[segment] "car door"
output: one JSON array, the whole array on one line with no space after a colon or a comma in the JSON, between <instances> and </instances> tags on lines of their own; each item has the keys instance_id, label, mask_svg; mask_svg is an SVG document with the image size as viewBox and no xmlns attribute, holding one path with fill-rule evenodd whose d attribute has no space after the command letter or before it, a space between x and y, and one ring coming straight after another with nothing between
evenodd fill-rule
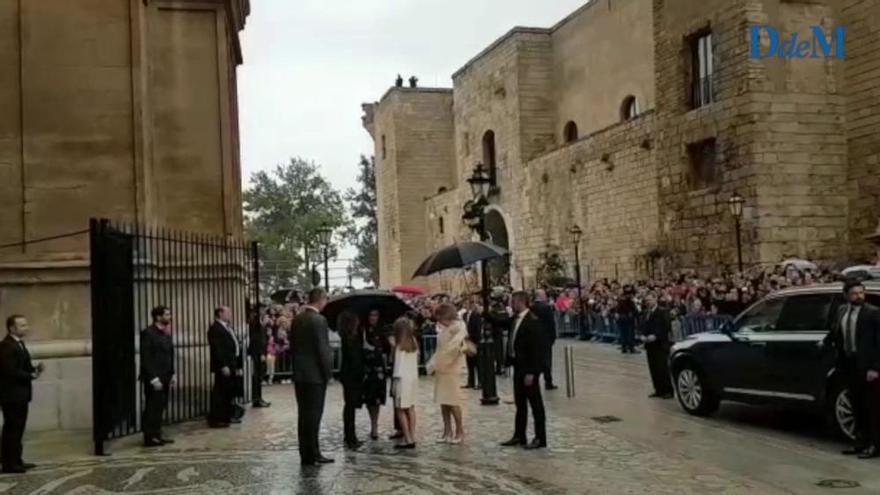
<instances>
[{"instance_id":1,"label":"car door","mask_svg":"<svg viewBox=\"0 0 880 495\"><path fill-rule=\"evenodd\" d=\"M755 386L755 390L761 390L774 399L795 402L814 402L822 399L821 391L825 384L826 376L833 363L833 353L821 344L830 329L832 308L834 304L835 293L816 293L793 294L786 297L776 328L763 336L766 343L765 352L766 361L762 368L765 374Z\"/></svg>"},{"instance_id":2,"label":"car door","mask_svg":"<svg viewBox=\"0 0 880 495\"><path fill-rule=\"evenodd\" d=\"M762 367L766 365L765 352L766 342L762 335L775 329L784 303L783 298L768 298L754 305L741 314L732 324L730 336L723 339L714 346L710 361L716 369L712 374L719 383L725 394L748 397L765 373Z\"/></svg>"}]
</instances>

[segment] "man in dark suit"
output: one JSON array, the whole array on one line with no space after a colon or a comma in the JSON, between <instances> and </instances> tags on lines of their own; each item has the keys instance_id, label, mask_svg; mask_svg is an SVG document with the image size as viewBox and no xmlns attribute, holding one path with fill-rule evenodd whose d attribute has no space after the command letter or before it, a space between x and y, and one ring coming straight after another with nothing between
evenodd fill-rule
<instances>
[{"instance_id":1,"label":"man in dark suit","mask_svg":"<svg viewBox=\"0 0 880 495\"><path fill-rule=\"evenodd\" d=\"M482 309L473 297L465 302L465 310L462 317L467 329L468 335L468 339L476 345L479 345L482 335L483 320L481 315ZM466 356L467 369L468 371L467 383L464 388L479 389L479 372L478 368L479 358L478 354Z\"/></svg>"},{"instance_id":2,"label":"man in dark suit","mask_svg":"<svg viewBox=\"0 0 880 495\"><path fill-rule=\"evenodd\" d=\"M4 420L0 442L0 450L3 473L23 473L36 466L22 461L23 450L22 439L25 432L30 400L32 400L32 381L38 378L43 370L42 364L33 365L28 351L23 341L29 330L28 321L22 315L12 315L6 319L7 336L0 344L0 404Z\"/></svg>"},{"instance_id":3,"label":"man in dark suit","mask_svg":"<svg viewBox=\"0 0 880 495\"><path fill-rule=\"evenodd\" d=\"M654 393L649 397L669 399L673 397L673 391L669 373L668 362L671 345L670 341L671 325L669 316L665 309L659 307L655 294L650 293L645 296L645 306L641 320L641 332L644 337L645 347L649 369L654 389Z\"/></svg>"},{"instance_id":4,"label":"man in dark suit","mask_svg":"<svg viewBox=\"0 0 880 495\"><path fill-rule=\"evenodd\" d=\"M539 378L545 367L545 352L546 340L542 334L542 327L540 321L529 309L529 296L523 291L513 293L512 304L515 313L507 351L509 363L513 364L514 398L516 407L515 430L513 437L501 445L506 446L524 446L528 449L537 449L546 447L547 443L544 407L539 384ZM529 405L532 409L535 431L535 438L531 443L527 443L527 422Z\"/></svg>"},{"instance_id":5,"label":"man in dark suit","mask_svg":"<svg viewBox=\"0 0 880 495\"><path fill-rule=\"evenodd\" d=\"M249 344L248 353L251 359L253 368L252 381L252 406L256 408L263 408L268 407L272 404L262 399L262 385L266 372L267 335L268 329L263 323L261 316L262 305L258 304L252 311L248 322L249 326Z\"/></svg>"},{"instance_id":6,"label":"man in dark suit","mask_svg":"<svg viewBox=\"0 0 880 495\"><path fill-rule=\"evenodd\" d=\"M825 345L832 345L837 353L837 369L844 378L847 385L854 415L856 436L853 448L842 452L847 455L856 455L864 459L880 457L880 309L865 303L865 287L858 280L847 280L844 285L844 292L847 302L839 308L833 322L832 329L824 341Z\"/></svg>"},{"instance_id":7,"label":"man in dark suit","mask_svg":"<svg viewBox=\"0 0 880 495\"><path fill-rule=\"evenodd\" d=\"M241 376L241 365L239 344L231 325L232 313L230 308L223 306L214 310L215 321L208 329L208 338L210 349L210 362L211 370L214 375L214 383L211 400L211 407L208 417L209 426L216 428L228 427L232 423L240 423L240 419L235 416L235 394L236 382Z\"/></svg>"},{"instance_id":8,"label":"man in dark suit","mask_svg":"<svg viewBox=\"0 0 880 495\"><path fill-rule=\"evenodd\" d=\"M140 332L140 351L141 355L140 372L140 378L144 388L145 405L142 417L142 427L145 447L155 447L171 443L174 441L163 438L161 430L163 416L168 403L169 389L175 385L174 350L171 334L171 325L172 317L170 309L164 306L157 306L151 312L152 324Z\"/></svg>"},{"instance_id":9,"label":"man in dark suit","mask_svg":"<svg viewBox=\"0 0 880 495\"><path fill-rule=\"evenodd\" d=\"M557 331L554 308L548 302L546 291L540 289L535 292L535 303L531 306L531 311L540 321L545 342L545 365L543 374L545 385L546 390L554 390L559 388L553 384L552 369L552 349L556 339Z\"/></svg>"},{"instance_id":10,"label":"man in dark suit","mask_svg":"<svg viewBox=\"0 0 880 495\"><path fill-rule=\"evenodd\" d=\"M319 440L320 426L323 413L327 385L332 375L332 351L329 344L328 325L326 318L320 314L327 302L327 294L323 289L315 288L309 292L307 304L304 309L293 321L290 341L293 352L294 374L294 382L298 413L298 439L301 464L305 466L332 463L333 459L325 457L320 453Z\"/></svg>"}]
</instances>

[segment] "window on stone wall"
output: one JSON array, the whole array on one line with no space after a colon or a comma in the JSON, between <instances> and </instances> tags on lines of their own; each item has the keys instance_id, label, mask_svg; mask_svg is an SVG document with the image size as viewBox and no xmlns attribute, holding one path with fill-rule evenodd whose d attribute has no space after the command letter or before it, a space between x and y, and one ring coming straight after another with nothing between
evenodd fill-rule
<instances>
[{"instance_id":1,"label":"window on stone wall","mask_svg":"<svg viewBox=\"0 0 880 495\"><path fill-rule=\"evenodd\" d=\"M483 136L482 140L483 162L484 165L488 171L493 186L497 186L497 167L496 150L495 133L491 130L487 130Z\"/></svg>"},{"instance_id":2,"label":"window on stone wall","mask_svg":"<svg viewBox=\"0 0 880 495\"><path fill-rule=\"evenodd\" d=\"M471 152L470 147L470 136L469 132L464 132L463 135L464 152L465 156L470 156Z\"/></svg>"},{"instance_id":3,"label":"window on stone wall","mask_svg":"<svg viewBox=\"0 0 880 495\"><path fill-rule=\"evenodd\" d=\"M640 110L638 101L635 96L630 95L625 98L622 104L621 109L621 120L626 121L636 118L640 114Z\"/></svg>"},{"instance_id":4,"label":"window on stone wall","mask_svg":"<svg viewBox=\"0 0 880 495\"><path fill-rule=\"evenodd\" d=\"M577 125L574 121L570 121L564 125L563 135L565 143L572 143L578 140L578 129Z\"/></svg>"},{"instance_id":5,"label":"window on stone wall","mask_svg":"<svg viewBox=\"0 0 880 495\"><path fill-rule=\"evenodd\" d=\"M381 155L383 160L386 158L387 154L386 136L383 134L381 137Z\"/></svg>"},{"instance_id":6,"label":"window on stone wall","mask_svg":"<svg viewBox=\"0 0 880 495\"><path fill-rule=\"evenodd\" d=\"M438 229L440 234L444 234L445 233L444 216L443 218L442 216L438 218Z\"/></svg>"},{"instance_id":7,"label":"window on stone wall","mask_svg":"<svg viewBox=\"0 0 880 495\"><path fill-rule=\"evenodd\" d=\"M689 91L691 108L699 108L715 101L713 77L714 77L714 61L713 38L712 32L704 29L688 38L690 62L690 86Z\"/></svg>"},{"instance_id":8,"label":"window on stone wall","mask_svg":"<svg viewBox=\"0 0 880 495\"><path fill-rule=\"evenodd\" d=\"M716 185L719 178L718 163L716 145L716 140L713 138L712 138L688 145L689 173L689 184L692 189L699 189Z\"/></svg>"}]
</instances>

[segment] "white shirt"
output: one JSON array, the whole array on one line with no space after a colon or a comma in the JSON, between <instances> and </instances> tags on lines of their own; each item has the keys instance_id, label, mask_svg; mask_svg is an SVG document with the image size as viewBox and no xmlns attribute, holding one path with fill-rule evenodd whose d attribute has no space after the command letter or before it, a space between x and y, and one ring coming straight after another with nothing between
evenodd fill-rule
<instances>
[{"instance_id":1,"label":"white shirt","mask_svg":"<svg viewBox=\"0 0 880 495\"><path fill-rule=\"evenodd\" d=\"M852 354L856 353L856 328L861 306L857 306L850 304L845 312L841 322L841 329L843 330L844 342L844 348L847 353Z\"/></svg>"},{"instance_id":2,"label":"white shirt","mask_svg":"<svg viewBox=\"0 0 880 495\"><path fill-rule=\"evenodd\" d=\"M515 321L513 331L511 336L510 345L510 353L511 357L515 357L515 344L519 328L526 315L528 314L529 310L527 309L518 314Z\"/></svg>"}]
</instances>

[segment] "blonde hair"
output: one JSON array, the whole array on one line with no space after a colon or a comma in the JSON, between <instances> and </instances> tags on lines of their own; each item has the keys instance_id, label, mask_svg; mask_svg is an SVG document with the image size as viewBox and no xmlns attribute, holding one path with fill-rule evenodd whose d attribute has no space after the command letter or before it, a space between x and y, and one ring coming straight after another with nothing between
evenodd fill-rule
<instances>
[{"instance_id":1,"label":"blonde hair","mask_svg":"<svg viewBox=\"0 0 880 495\"><path fill-rule=\"evenodd\" d=\"M452 321L458 318L458 314L456 309L454 305L448 303L444 303L437 306L434 313L436 321Z\"/></svg>"},{"instance_id":2,"label":"blonde hair","mask_svg":"<svg viewBox=\"0 0 880 495\"><path fill-rule=\"evenodd\" d=\"M394 335L397 349L408 353L418 351L418 344L414 335L414 326L411 320L405 317L401 317L396 320L393 326Z\"/></svg>"}]
</instances>

